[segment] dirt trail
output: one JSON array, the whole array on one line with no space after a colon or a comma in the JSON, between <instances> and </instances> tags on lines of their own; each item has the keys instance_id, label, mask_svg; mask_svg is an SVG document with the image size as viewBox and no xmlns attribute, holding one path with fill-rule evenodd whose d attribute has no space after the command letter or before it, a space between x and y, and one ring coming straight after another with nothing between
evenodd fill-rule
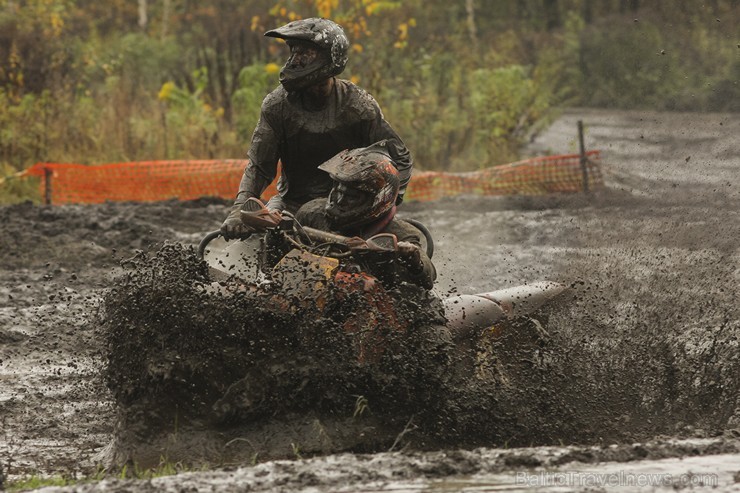
<instances>
[{"instance_id":1,"label":"dirt trail","mask_svg":"<svg viewBox=\"0 0 740 493\"><path fill-rule=\"evenodd\" d=\"M455 477L483 489L510 484L513 475L550 464L540 454L571 457L560 468L613 460L631 461L618 470L636 470L640 459L717 455L718 470L698 461L675 467L645 460L645 471L717 473L722 489L733 488L733 465L740 461L737 438L740 433L740 312L740 190L740 116L587 111L568 111L532 143L532 152L574 152L576 120L586 122L588 147L604 150L603 162L610 189L587 199L581 196L537 198L457 198L429 204L406 204L401 211L426 223L436 237L435 263L440 274L438 291L472 293L542 279L555 279L582 287L573 303L553 313L547 326L553 342L544 371L525 373L498 402L499 417L511 425L508 443L582 444L574 448L456 451L441 453L345 455L302 461L272 463L225 472L200 473L142 483L112 481L84 488L117 491L130 489L227 488L248 483L263 491L279 488L341 490L345 483L349 489L377 490L395 484L397 491L455 490ZM0 465L11 478L35 472L74 474L93 471L96 457L109 441L116 412L99 375L103 349L96 335L96 310L104 291L121 271L118 262L140 250L155 251L165 239L192 245L221 222L226 203L203 200L188 203L114 204L44 208L24 204L0 209L0 442ZM625 456L610 455L609 444L651 440L658 435L685 438L718 437L700 446L653 444L640 453L631 445L619 445ZM589 470L615 471L611 465L594 465ZM504 458L521 453L522 460ZM494 439L489 447L505 445Z\"/></svg>"}]
</instances>

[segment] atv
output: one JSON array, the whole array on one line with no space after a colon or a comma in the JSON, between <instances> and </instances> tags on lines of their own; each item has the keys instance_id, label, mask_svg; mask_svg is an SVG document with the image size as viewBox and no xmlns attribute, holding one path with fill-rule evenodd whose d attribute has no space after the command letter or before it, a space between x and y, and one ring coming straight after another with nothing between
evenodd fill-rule
<instances>
[{"instance_id":1,"label":"atv","mask_svg":"<svg viewBox=\"0 0 740 493\"><path fill-rule=\"evenodd\" d=\"M205 235L198 248L198 255L208 263L210 274L215 281L236 277L244 281L241 289L259 291L270 285L270 292L275 293L275 286L279 286L280 295L272 295L271 302L278 308L287 310L312 303L320 314L331 296L340 298L351 293L361 293L368 303L362 313L356 311L345 323L345 332L358 335L355 357L363 364L376 362L386 348L377 328L380 318L400 332L405 328L393 311L395 303L389 291L382 283L363 268L369 262L379 262L397 255L397 239L393 234L381 233L367 239L346 237L334 233L303 226L288 212L269 211L257 198L247 201L241 213L242 222L254 231L252 235L233 242L223 240L220 230ZM458 295L444 298L432 293L441 303L444 313L446 332L453 343L466 343L481 337L500 337L511 323L542 311L543 307L568 291L566 286L549 280L483 293ZM429 259L434 255L434 240L428 229L420 221L405 219L423 233L425 240L424 248ZM217 281L211 289L219 290ZM538 330L543 330L537 321Z\"/></svg>"},{"instance_id":2,"label":"atv","mask_svg":"<svg viewBox=\"0 0 740 493\"><path fill-rule=\"evenodd\" d=\"M254 198L242 210L242 222L254 231L250 237L226 241L218 230L203 237L196 253L180 244L166 245L152 259L141 253L132 261L135 265L109 293L103 311L108 364L104 374L118 409L113 440L100 456L101 463L120 465L132 461L143 467L155 465L163 458L190 464L231 463L343 451L371 452L397 447L413 437L415 447L435 447L458 443L459 436L484 436L475 431L465 432L465 412L487 416L495 412L489 405L503 385L513 387L520 367L538 358L538 346L546 336L541 317L568 289L553 282L540 282L491 292L444 297L414 284L388 285L370 267L396 258L399 243L394 235L380 234L366 239L347 237L303 226L290 213L269 211ZM426 226L409 219L425 236L422 247L429 258L434 255L434 241ZM520 351L527 344L535 349Z\"/></svg>"}]
</instances>

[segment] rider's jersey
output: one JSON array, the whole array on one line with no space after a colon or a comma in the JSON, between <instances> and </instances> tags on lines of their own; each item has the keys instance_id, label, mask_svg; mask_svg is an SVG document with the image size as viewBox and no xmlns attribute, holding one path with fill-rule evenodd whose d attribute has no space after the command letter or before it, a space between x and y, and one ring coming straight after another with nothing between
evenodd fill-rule
<instances>
[{"instance_id":1,"label":"rider's jersey","mask_svg":"<svg viewBox=\"0 0 740 493\"><path fill-rule=\"evenodd\" d=\"M328 196L332 183L329 175L316 168L342 150L364 147L386 139L390 156L399 171L401 196L411 176L412 158L404 143L384 118L380 108L374 98L361 88L346 80L336 79L329 100L325 106L317 111L307 109L301 92L287 92L281 85L263 100L260 119L254 132L248 154L249 162L239 190L249 196L259 196L276 175L278 162L281 162L282 170L277 190L285 200L302 204L314 198Z\"/></svg>"}]
</instances>

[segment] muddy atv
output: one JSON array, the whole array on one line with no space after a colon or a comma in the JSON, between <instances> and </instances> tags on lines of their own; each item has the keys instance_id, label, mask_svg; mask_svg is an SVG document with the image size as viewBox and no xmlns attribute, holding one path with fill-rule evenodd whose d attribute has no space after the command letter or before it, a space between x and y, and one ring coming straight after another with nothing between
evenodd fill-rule
<instances>
[{"instance_id":1,"label":"muddy atv","mask_svg":"<svg viewBox=\"0 0 740 493\"><path fill-rule=\"evenodd\" d=\"M207 289L224 292L249 291L262 294L262 299L274 309L289 312L299 310L319 319L351 297L362 302L353 304L341 325L351 344L352 356L360 366L376 364L392 346L393 335L408 331L410 323L403 300L409 293L386 287L366 269L369 263L386 261L399 255L397 238L391 234L379 234L365 240L357 237L351 238L301 225L291 213L270 211L257 199L250 199L241 214L242 222L257 233L245 241L224 242L219 231L208 234L199 245L198 255L208 263L210 275L215 282ZM497 363L501 358L491 353L503 344L538 344L548 336L540 321L546 316L547 305L568 291L563 284L543 281L485 293L457 295L443 298L431 290L425 297L429 312L438 311L441 317L429 319L429 336L475 357L457 359L458 378L496 378L505 382L507 375ZM434 252L434 241L428 229L416 220L406 219L424 234L423 248L430 259ZM242 282L224 289L217 280L240 278Z\"/></svg>"},{"instance_id":2,"label":"muddy atv","mask_svg":"<svg viewBox=\"0 0 740 493\"><path fill-rule=\"evenodd\" d=\"M209 234L200 242L198 256L206 261L213 279L241 278L244 282L241 289L258 292L266 285L270 285L271 301L278 307L288 310L295 306L313 305L321 312L329 297L346 297L348 293L361 293L367 301L367 311L346 320L346 333L357 334L356 356L361 363L376 361L385 349L383 340L373 326L380 317L392 324L395 331L404 331L403 324L394 317L394 300L379 280L361 267L369 261L380 261L397 255L397 238L391 234L379 234L365 240L357 237L351 238L301 225L292 214L267 210L258 199L250 199L242 212L242 222L257 232L249 241L224 242L219 230ZM565 285L549 281L542 281L495 291L442 298L433 293L443 306L446 329L453 341L468 341L501 333L509 322L541 312L545 306L568 291ZM423 233L425 240L423 247L431 259L434 252L434 241L428 229L420 221L405 219ZM274 285L280 286L279 294L275 295ZM211 289L219 289L217 282Z\"/></svg>"},{"instance_id":3,"label":"muddy atv","mask_svg":"<svg viewBox=\"0 0 740 493\"><path fill-rule=\"evenodd\" d=\"M505 385L516 364L503 364L501 349L508 345L539 344L545 333L537 318L567 290L561 284L542 282L492 292L443 298L416 285L387 286L365 268L373 262L385 262L397 256L397 237L384 233L367 239L350 238L302 226L291 214L270 212L254 200L242 214L242 221L256 232L247 239L225 241L218 231L205 236L196 255L181 245L166 246L153 258L141 258L137 267L112 290L106 303L107 381L119 410L114 439L103 455L103 463L156 464L163 457L195 463L289 457L298 454L388 450L409 439L413 428L417 445L454 442L460 399L468 399L480 381ZM434 254L433 238L422 224L414 222L427 238L423 246L430 257Z\"/></svg>"}]
</instances>

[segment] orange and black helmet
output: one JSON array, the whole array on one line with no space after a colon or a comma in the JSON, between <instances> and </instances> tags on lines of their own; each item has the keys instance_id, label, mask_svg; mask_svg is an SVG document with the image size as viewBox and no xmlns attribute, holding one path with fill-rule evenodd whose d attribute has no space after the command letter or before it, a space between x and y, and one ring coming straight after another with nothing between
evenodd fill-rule
<instances>
[{"instance_id":1,"label":"orange and black helmet","mask_svg":"<svg viewBox=\"0 0 740 493\"><path fill-rule=\"evenodd\" d=\"M343 151L318 167L329 174L333 180L334 184L327 201L325 211L333 227L340 228L352 228L371 223L383 217L391 211L395 204L398 195L400 182L397 170L387 151L386 141L381 141L367 147Z\"/></svg>"}]
</instances>

